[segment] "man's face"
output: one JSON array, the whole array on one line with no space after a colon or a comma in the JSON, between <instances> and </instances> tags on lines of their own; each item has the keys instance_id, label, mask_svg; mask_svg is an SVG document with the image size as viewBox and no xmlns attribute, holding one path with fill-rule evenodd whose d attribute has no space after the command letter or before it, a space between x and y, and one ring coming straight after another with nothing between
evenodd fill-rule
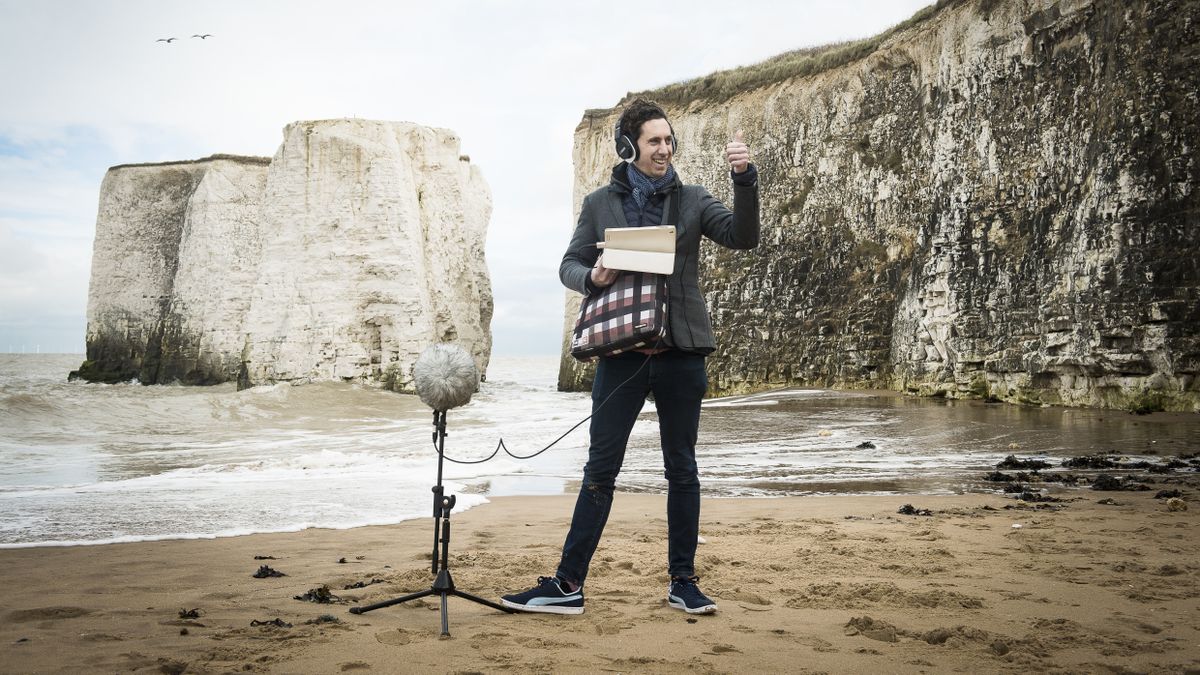
<instances>
[{"instance_id":1,"label":"man's face","mask_svg":"<svg viewBox=\"0 0 1200 675\"><path fill-rule=\"evenodd\" d=\"M667 120L659 118L646 121L642 125L640 135L637 140L639 151L639 157L634 162L635 167L645 175L652 178L657 178L665 175L671 163L673 154L671 139L671 130Z\"/></svg>"}]
</instances>

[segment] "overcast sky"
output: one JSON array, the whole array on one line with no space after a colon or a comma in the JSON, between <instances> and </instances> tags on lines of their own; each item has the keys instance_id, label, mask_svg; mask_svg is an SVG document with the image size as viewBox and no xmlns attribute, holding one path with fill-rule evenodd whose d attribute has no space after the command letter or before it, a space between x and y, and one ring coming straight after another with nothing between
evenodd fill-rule
<instances>
[{"instance_id":1,"label":"overcast sky","mask_svg":"<svg viewBox=\"0 0 1200 675\"><path fill-rule=\"evenodd\" d=\"M0 351L83 352L92 243L100 183L107 168L117 164L193 159L216 153L273 156L285 124L298 120L350 117L408 121L453 129L491 187L494 205L487 250L496 310L492 325L495 355L555 354L559 350L564 292L557 278L557 265L572 228L572 134L585 109L613 107L628 91L639 91L759 61L793 49L874 35L931 3L925 0L587 2L499 1L380 2L330 1L108 1L0 0L0 266ZM206 41L189 36L212 33Z\"/></svg>"}]
</instances>

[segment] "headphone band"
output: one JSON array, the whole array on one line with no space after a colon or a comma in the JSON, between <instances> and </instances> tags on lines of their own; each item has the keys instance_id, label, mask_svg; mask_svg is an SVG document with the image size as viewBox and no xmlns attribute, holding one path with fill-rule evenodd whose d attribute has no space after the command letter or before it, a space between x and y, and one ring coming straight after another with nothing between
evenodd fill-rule
<instances>
[{"instance_id":1,"label":"headphone band","mask_svg":"<svg viewBox=\"0 0 1200 675\"><path fill-rule=\"evenodd\" d=\"M621 120L619 117L614 127L614 136L616 152L621 159L627 162L634 162L639 158L640 152L636 140L627 135L622 133L621 126ZM667 121L671 136L672 153L677 152L678 144L672 125L664 116L664 121Z\"/></svg>"}]
</instances>

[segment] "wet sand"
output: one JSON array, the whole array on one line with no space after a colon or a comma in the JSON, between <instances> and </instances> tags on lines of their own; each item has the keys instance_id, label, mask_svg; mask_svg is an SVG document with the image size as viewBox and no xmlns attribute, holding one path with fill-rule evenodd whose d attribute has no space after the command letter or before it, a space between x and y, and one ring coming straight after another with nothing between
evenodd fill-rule
<instances>
[{"instance_id":1,"label":"wet sand","mask_svg":"<svg viewBox=\"0 0 1200 675\"><path fill-rule=\"evenodd\" d=\"M347 608L429 588L433 525L428 518L393 526L249 536L211 540L0 550L6 596L0 615L0 670L7 672L380 672L930 672L1182 672L1200 670L1200 537L1194 485L1182 490L1192 509L1174 512L1151 492L1102 493L1082 488L1056 492L1065 502L1037 506L996 494L953 496L844 496L705 500L698 562L701 585L721 606L717 615L693 617L665 606L665 497L619 493L586 589L587 607L583 616L506 614L453 597L449 602L450 638L440 638L438 601L427 599L353 616ZM458 588L490 598L525 587L554 568L574 500L570 496L502 498L453 517L451 569ZM342 600L322 605L293 598L323 585ZM251 576L264 564L288 576L258 579ZM934 514L909 516L896 512L906 502ZM348 585L377 579L384 582L344 591ZM278 619L291 627L251 624Z\"/></svg>"}]
</instances>

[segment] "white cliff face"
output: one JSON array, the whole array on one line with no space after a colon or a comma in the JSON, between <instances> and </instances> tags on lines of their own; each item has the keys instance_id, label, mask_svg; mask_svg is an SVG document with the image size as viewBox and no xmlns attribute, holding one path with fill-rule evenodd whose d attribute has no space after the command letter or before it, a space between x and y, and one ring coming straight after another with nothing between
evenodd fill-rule
<instances>
[{"instance_id":1,"label":"white cliff face","mask_svg":"<svg viewBox=\"0 0 1200 675\"><path fill-rule=\"evenodd\" d=\"M1171 2L1145 0L1117 3L1089 0L964 0L942 4L931 16L887 37L872 52L831 68L744 87L717 98L702 86L667 88L644 95L664 104L681 143L675 164L684 182L701 183L729 204L730 182L720 152L735 130L743 129L761 175L762 244L749 254L703 245L701 280L719 344L708 363L712 392L727 393L797 384L892 388L930 395L984 397L1039 404L1200 410L1200 238L1195 224L1200 166L1194 157L1200 111L1200 21ZM575 200L606 181L613 163L612 128L619 109L586 112L575 136ZM585 388L590 373L564 354L558 384L565 389ZM568 298L567 324L574 319L576 298Z\"/></svg>"},{"instance_id":2,"label":"white cliff face","mask_svg":"<svg viewBox=\"0 0 1200 675\"><path fill-rule=\"evenodd\" d=\"M88 360L81 369L84 376L105 381L136 380L155 381L164 331L173 298L179 262L179 251L191 198L213 164L212 160L168 164L114 167L107 172L101 187L88 300Z\"/></svg>"},{"instance_id":3,"label":"white cliff face","mask_svg":"<svg viewBox=\"0 0 1200 675\"><path fill-rule=\"evenodd\" d=\"M239 371L243 341L242 322L250 306L251 290L256 285L261 261L261 236L262 200L268 172L267 161L255 163L218 160L211 162L188 202L178 254L178 262L168 320L167 338L178 343L179 368L194 381L222 381Z\"/></svg>"},{"instance_id":4,"label":"white cliff face","mask_svg":"<svg viewBox=\"0 0 1200 675\"><path fill-rule=\"evenodd\" d=\"M285 140L272 161L264 197L261 265L243 326L248 382L328 380L385 380L404 390L410 383L409 367L423 348L433 342L456 341L475 356L482 372L490 355L491 292L483 253L491 198L479 170L460 157L458 138L450 131L403 124L356 120L293 123L284 130Z\"/></svg>"},{"instance_id":5,"label":"white cliff face","mask_svg":"<svg viewBox=\"0 0 1200 675\"><path fill-rule=\"evenodd\" d=\"M490 356L492 299L483 249L492 200L480 171L459 155L459 139L450 131L403 123L356 120L330 120L289 124L274 159L216 157L196 162L112 168L102 189L89 302L88 360L79 374L88 379L205 384L238 379L241 386L287 381L339 380L380 383L408 391L411 365L423 347L434 342L455 341L473 354L482 373Z\"/></svg>"}]
</instances>

